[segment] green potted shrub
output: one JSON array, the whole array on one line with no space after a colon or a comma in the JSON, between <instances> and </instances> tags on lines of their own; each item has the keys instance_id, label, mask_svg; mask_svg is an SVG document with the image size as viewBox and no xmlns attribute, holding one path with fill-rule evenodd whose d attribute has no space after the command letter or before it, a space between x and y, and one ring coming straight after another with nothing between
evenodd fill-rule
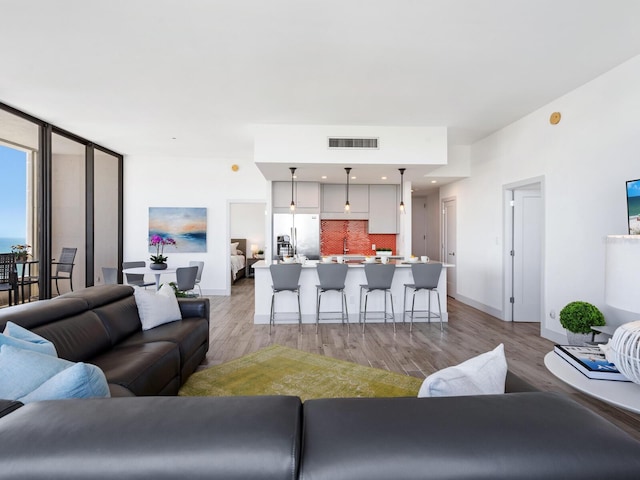
<instances>
[{"instance_id":1,"label":"green potted shrub","mask_svg":"<svg viewBox=\"0 0 640 480\"><path fill-rule=\"evenodd\" d=\"M569 344L576 345L583 345L589 340L592 333L591 326L605 326L604 314L595 306L587 302L581 301L575 301L566 305L560 312L560 323L567 331L567 335Z\"/></svg>"}]
</instances>

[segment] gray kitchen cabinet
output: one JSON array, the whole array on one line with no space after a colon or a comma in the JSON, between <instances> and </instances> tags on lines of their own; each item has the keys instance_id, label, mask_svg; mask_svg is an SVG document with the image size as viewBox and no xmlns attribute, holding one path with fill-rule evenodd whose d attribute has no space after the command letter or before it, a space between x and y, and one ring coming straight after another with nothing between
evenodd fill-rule
<instances>
[{"instance_id":1,"label":"gray kitchen cabinet","mask_svg":"<svg viewBox=\"0 0 640 480\"><path fill-rule=\"evenodd\" d=\"M369 185L369 220L368 225L370 234L393 234L398 233L398 226L397 217L399 209L399 203L396 185Z\"/></svg>"},{"instance_id":2,"label":"gray kitchen cabinet","mask_svg":"<svg viewBox=\"0 0 640 480\"><path fill-rule=\"evenodd\" d=\"M344 209L346 198L346 184L322 184L322 211L323 218L333 218L337 219L348 218L346 215L356 216L362 219L366 219L369 209L369 185L350 185L349 192L350 214L345 213Z\"/></svg>"},{"instance_id":3,"label":"gray kitchen cabinet","mask_svg":"<svg viewBox=\"0 0 640 480\"><path fill-rule=\"evenodd\" d=\"M316 182L294 182L293 194L296 207L296 212L307 213L319 213L320 207L320 184ZM290 209L292 191L291 190L291 182L273 182L272 187L272 206L275 212L286 213L282 211Z\"/></svg>"}]
</instances>

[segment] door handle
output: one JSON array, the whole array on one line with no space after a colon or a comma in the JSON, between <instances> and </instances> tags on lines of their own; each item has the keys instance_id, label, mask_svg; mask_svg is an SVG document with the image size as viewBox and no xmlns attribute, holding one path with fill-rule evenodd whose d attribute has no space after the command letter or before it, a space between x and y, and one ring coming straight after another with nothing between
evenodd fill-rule
<instances>
[{"instance_id":1,"label":"door handle","mask_svg":"<svg viewBox=\"0 0 640 480\"><path fill-rule=\"evenodd\" d=\"M455 252L449 252L448 255L451 256L455 256Z\"/></svg>"}]
</instances>

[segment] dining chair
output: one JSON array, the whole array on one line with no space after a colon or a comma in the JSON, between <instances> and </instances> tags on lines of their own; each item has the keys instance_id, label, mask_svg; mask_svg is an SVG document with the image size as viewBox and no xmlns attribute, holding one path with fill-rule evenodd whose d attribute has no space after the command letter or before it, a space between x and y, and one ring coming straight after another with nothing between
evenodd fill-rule
<instances>
[{"instance_id":1,"label":"dining chair","mask_svg":"<svg viewBox=\"0 0 640 480\"><path fill-rule=\"evenodd\" d=\"M127 284L142 287L155 286L155 282L145 282L144 278L144 274L140 274L128 273L125 272L125 276ZM142 267L146 267L146 261L130 261L128 262L122 262L123 270L130 268Z\"/></svg>"},{"instance_id":2,"label":"dining chair","mask_svg":"<svg viewBox=\"0 0 640 480\"><path fill-rule=\"evenodd\" d=\"M321 309L321 303L322 295L327 292L338 292L341 297L341 310L340 313L343 326L346 318L347 329L349 334L349 324L347 303L345 291L345 281L348 269L347 264L326 264L318 263L316 268L320 284L316 286L316 335L318 331ZM324 313L339 313L337 311L333 312L321 312Z\"/></svg>"},{"instance_id":3,"label":"dining chair","mask_svg":"<svg viewBox=\"0 0 640 480\"><path fill-rule=\"evenodd\" d=\"M412 330L413 320L416 312L421 313L426 312L429 324L432 318L439 318L441 332L443 329L442 316L440 298L437 288L442 268L442 263L427 263L425 264L415 264L411 265L413 279L415 283L409 284L404 284L403 313L403 323L408 312L410 316L410 333ZM421 291L426 291L428 297L427 310L415 310L415 295ZM431 313L431 295L434 291L437 297L439 313L437 315ZM408 289L413 289L413 295L410 314L406 308L406 298Z\"/></svg>"},{"instance_id":4,"label":"dining chair","mask_svg":"<svg viewBox=\"0 0 640 480\"><path fill-rule=\"evenodd\" d=\"M189 266L197 266L198 270L195 283L200 292L200 296L202 296L202 292L200 284L202 274L204 265L204 261L189 261Z\"/></svg>"},{"instance_id":5,"label":"dining chair","mask_svg":"<svg viewBox=\"0 0 640 480\"><path fill-rule=\"evenodd\" d=\"M272 325L275 328L275 298L278 293L287 292L295 293L297 297L299 331L301 331L302 321L301 317L300 296L300 289L299 280L302 268L302 265L298 263L291 263L289 264L274 264L270 265L270 272L272 279L272 292L270 313L269 326L269 334L271 334Z\"/></svg>"},{"instance_id":6,"label":"dining chair","mask_svg":"<svg viewBox=\"0 0 640 480\"><path fill-rule=\"evenodd\" d=\"M15 253L4 253L0 255L0 291L8 291L8 303L10 307L13 304L17 303L18 293L18 288L17 273L15 263Z\"/></svg>"},{"instance_id":7,"label":"dining chair","mask_svg":"<svg viewBox=\"0 0 640 480\"><path fill-rule=\"evenodd\" d=\"M383 292L384 298L384 310L381 312L370 312L373 313L382 313L385 324L389 318L393 321L394 334L396 330L393 302L393 298L391 290L391 286L396 267L394 264L365 264L364 268L367 284L360 285L360 296L359 319L362 323L362 332L365 333L365 327L367 314L368 298L369 294L375 292ZM391 307L391 313L387 313L387 294L389 295ZM363 292L364 294L364 309L362 308L363 300Z\"/></svg>"},{"instance_id":8,"label":"dining chair","mask_svg":"<svg viewBox=\"0 0 640 480\"><path fill-rule=\"evenodd\" d=\"M176 269L176 283L178 291L186 293L194 290L198 270L198 266L190 266L188 267L180 267ZM188 296L198 296L194 292L193 295Z\"/></svg>"},{"instance_id":9,"label":"dining chair","mask_svg":"<svg viewBox=\"0 0 640 480\"><path fill-rule=\"evenodd\" d=\"M77 248L70 248L66 247L63 248L58 261L53 261L52 264L56 266L55 273L51 276L51 280L55 280L56 288L58 295L60 295L58 280L69 280L70 290L73 291L73 286L72 279L75 256L76 256Z\"/></svg>"},{"instance_id":10,"label":"dining chair","mask_svg":"<svg viewBox=\"0 0 640 480\"><path fill-rule=\"evenodd\" d=\"M117 275L118 277L118 272L117 268L113 267L102 267L103 278L104 284L117 284L118 282Z\"/></svg>"}]
</instances>

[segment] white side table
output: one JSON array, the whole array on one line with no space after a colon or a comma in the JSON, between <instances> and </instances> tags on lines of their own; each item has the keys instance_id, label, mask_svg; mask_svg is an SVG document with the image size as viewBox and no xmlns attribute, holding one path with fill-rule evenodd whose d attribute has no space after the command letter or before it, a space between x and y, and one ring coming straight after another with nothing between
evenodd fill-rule
<instances>
[{"instance_id":1,"label":"white side table","mask_svg":"<svg viewBox=\"0 0 640 480\"><path fill-rule=\"evenodd\" d=\"M631 382L627 382L589 379L563 359L552 350L544 356L544 362L547 369L555 376L575 389L605 402L636 413L640 413L640 385Z\"/></svg>"}]
</instances>

